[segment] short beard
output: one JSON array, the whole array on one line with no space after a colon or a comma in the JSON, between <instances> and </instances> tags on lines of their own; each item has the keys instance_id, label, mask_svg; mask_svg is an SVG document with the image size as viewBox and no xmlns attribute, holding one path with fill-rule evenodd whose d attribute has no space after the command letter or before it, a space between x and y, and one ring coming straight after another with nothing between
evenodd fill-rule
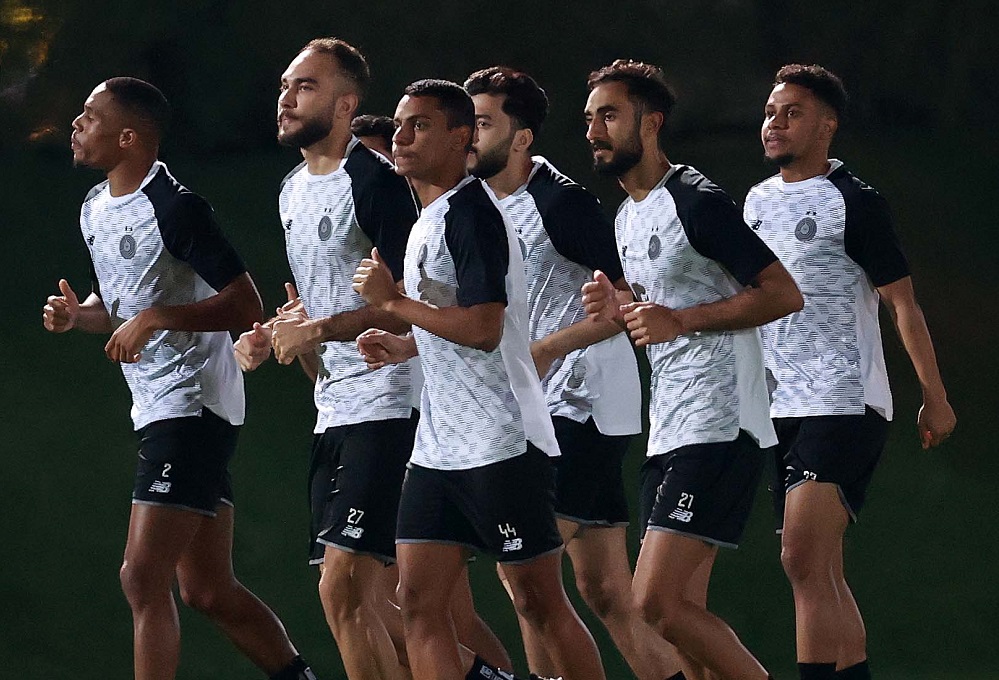
<instances>
[{"instance_id":1,"label":"short beard","mask_svg":"<svg viewBox=\"0 0 999 680\"><path fill-rule=\"evenodd\" d=\"M305 120L301 120L302 125L299 130L293 133L289 133L282 135L279 131L277 139L280 145L294 148L305 149L325 138L330 134L333 125L331 120L325 120L316 118Z\"/></svg>"},{"instance_id":2,"label":"short beard","mask_svg":"<svg viewBox=\"0 0 999 680\"><path fill-rule=\"evenodd\" d=\"M768 162L780 168L784 168L793 163L796 159L794 155L789 153L785 153L777 156L772 157L764 154L764 159Z\"/></svg>"},{"instance_id":3,"label":"short beard","mask_svg":"<svg viewBox=\"0 0 999 680\"><path fill-rule=\"evenodd\" d=\"M597 174L605 176L621 177L640 162L643 155L642 141L636 137L635 143L628 147L616 150L610 149L613 153L609 160L593 159L593 169Z\"/></svg>"},{"instance_id":4,"label":"short beard","mask_svg":"<svg viewBox=\"0 0 999 680\"><path fill-rule=\"evenodd\" d=\"M470 173L474 176L482 180L486 180L493 177L506 168L509 162L511 138L505 140L488 152L475 154L476 161L474 167L470 168Z\"/></svg>"}]
</instances>

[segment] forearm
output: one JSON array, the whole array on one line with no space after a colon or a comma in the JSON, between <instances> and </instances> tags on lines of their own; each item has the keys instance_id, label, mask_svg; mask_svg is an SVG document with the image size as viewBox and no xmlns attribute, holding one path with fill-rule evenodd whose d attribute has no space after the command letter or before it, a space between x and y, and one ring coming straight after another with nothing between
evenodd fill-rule
<instances>
[{"instance_id":1,"label":"forearm","mask_svg":"<svg viewBox=\"0 0 999 680\"><path fill-rule=\"evenodd\" d=\"M363 307L316 320L317 342L334 341L354 341L361 333L370 328L376 328L396 334L404 334L409 330L410 324L396 315L369 305Z\"/></svg>"},{"instance_id":2,"label":"forearm","mask_svg":"<svg viewBox=\"0 0 999 680\"><path fill-rule=\"evenodd\" d=\"M406 297L399 297L384 303L383 309L409 324L423 328L437 336L457 344L492 352L498 345L502 336L503 314L505 303L488 303L467 307L455 306L440 308Z\"/></svg>"},{"instance_id":3,"label":"forearm","mask_svg":"<svg viewBox=\"0 0 999 680\"><path fill-rule=\"evenodd\" d=\"M92 292L85 301L80 304L74 327L83 332L97 334L110 334L114 329L112 321L101 298Z\"/></svg>"},{"instance_id":4,"label":"forearm","mask_svg":"<svg viewBox=\"0 0 999 680\"><path fill-rule=\"evenodd\" d=\"M320 359L318 354L314 352L309 352L298 355L298 359L301 367L304 373L314 385L317 381L319 369Z\"/></svg>"},{"instance_id":5,"label":"forearm","mask_svg":"<svg viewBox=\"0 0 999 680\"><path fill-rule=\"evenodd\" d=\"M220 331L242 331L248 329L255 322L262 321L262 305L257 291L248 274L243 273L215 295L197 302L180 305L154 306L144 311L149 317L147 323L152 328L162 330L205 332Z\"/></svg>"},{"instance_id":6,"label":"forearm","mask_svg":"<svg viewBox=\"0 0 999 680\"><path fill-rule=\"evenodd\" d=\"M916 372L923 393L924 399L946 399L946 393L939 370L930 334L922 311L918 304L912 302L911 304L901 305L895 308L889 307L896 329Z\"/></svg>"},{"instance_id":7,"label":"forearm","mask_svg":"<svg viewBox=\"0 0 999 680\"><path fill-rule=\"evenodd\" d=\"M768 298L768 294L759 288L747 288L732 297L721 300L684 309L676 310L676 314L680 321L684 335L701 331L729 331L759 326L770 322L787 314L786 307Z\"/></svg>"},{"instance_id":8,"label":"forearm","mask_svg":"<svg viewBox=\"0 0 999 680\"><path fill-rule=\"evenodd\" d=\"M548 356L554 358L563 357L573 351L587 347L612 337L623 331L623 327L617 324L604 319L587 317L567 327L563 328L535 341L534 345L538 347Z\"/></svg>"}]
</instances>

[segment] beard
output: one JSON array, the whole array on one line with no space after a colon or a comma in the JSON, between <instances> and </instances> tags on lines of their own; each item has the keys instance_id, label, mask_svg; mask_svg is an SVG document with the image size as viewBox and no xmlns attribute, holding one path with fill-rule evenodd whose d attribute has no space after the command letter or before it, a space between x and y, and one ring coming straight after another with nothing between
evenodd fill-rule
<instances>
[{"instance_id":1,"label":"beard","mask_svg":"<svg viewBox=\"0 0 999 680\"><path fill-rule=\"evenodd\" d=\"M487 180L505 169L509 161L510 149L512 138L512 134L509 138L495 145L492 149L482 152L475 152L475 164L469 167L470 174L482 180Z\"/></svg>"},{"instance_id":2,"label":"beard","mask_svg":"<svg viewBox=\"0 0 999 680\"><path fill-rule=\"evenodd\" d=\"M616 149L606 142L594 142L591 146L592 150L604 149L612 152L610 159L602 160L594 158L593 169L597 174L607 176L620 177L639 163L642 157L644 149L640 138L636 134L629 142L627 146L621 146Z\"/></svg>"},{"instance_id":3,"label":"beard","mask_svg":"<svg viewBox=\"0 0 999 680\"><path fill-rule=\"evenodd\" d=\"M332 118L328 120L317 118L300 119L301 125L297 131L283 134L279 131L276 137L280 145L303 149L309 147L328 136L333 126Z\"/></svg>"},{"instance_id":4,"label":"beard","mask_svg":"<svg viewBox=\"0 0 999 680\"><path fill-rule=\"evenodd\" d=\"M775 156L770 156L764 153L764 160L780 168L786 167L792 164L796 158L792 153L785 153Z\"/></svg>"}]
</instances>

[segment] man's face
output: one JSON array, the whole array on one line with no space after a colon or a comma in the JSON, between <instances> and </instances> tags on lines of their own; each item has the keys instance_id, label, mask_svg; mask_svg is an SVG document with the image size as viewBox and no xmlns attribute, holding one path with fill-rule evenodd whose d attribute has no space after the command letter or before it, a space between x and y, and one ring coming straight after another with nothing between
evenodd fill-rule
<instances>
[{"instance_id":1,"label":"man's face","mask_svg":"<svg viewBox=\"0 0 999 680\"><path fill-rule=\"evenodd\" d=\"M481 179L487 179L501 172L507 165L516 129L512 118L501 109L506 95L482 93L472 97L475 108L475 120L476 124L472 148L467 157L467 168L470 173Z\"/></svg>"},{"instance_id":2,"label":"man's face","mask_svg":"<svg viewBox=\"0 0 999 680\"><path fill-rule=\"evenodd\" d=\"M103 82L94 89L85 102L83 112L72 121L71 146L74 166L90 167L106 171L116 166L120 158L119 138L122 131L122 116L114 102L113 96L107 89Z\"/></svg>"},{"instance_id":3,"label":"man's face","mask_svg":"<svg viewBox=\"0 0 999 680\"><path fill-rule=\"evenodd\" d=\"M277 139L280 144L291 147L307 148L330 135L334 122L336 101L341 94L339 77L333 62L329 56L307 50L297 56L282 75L277 106Z\"/></svg>"},{"instance_id":4,"label":"man's face","mask_svg":"<svg viewBox=\"0 0 999 680\"><path fill-rule=\"evenodd\" d=\"M810 156L820 149L827 149L830 137L830 122L835 127L835 119L828 107L807 88L789 83L782 83L773 88L766 105L761 134L765 157L780 167L786 167L802 156Z\"/></svg>"},{"instance_id":5,"label":"man's face","mask_svg":"<svg viewBox=\"0 0 999 680\"><path fill-rule=\"evenodd\" d=\"M393 140L393 156L397 173L412 180L434 179L443 167L456 156L464 156L468 135L467 127L448 130L446 116L435 97L406 95L400 100L394 115L396 130Z\"/></svg>"},{"instance_id":6,"label":"man's face","mask_svg":"<svg viewBox=\"0 0 999 680\"><path fill-rule=\"evenodd\" d=\"M584 111L587 128L586 136L593 154L593 168L599 174L619 177L632 168L641 160L644 150L640 134L641 113L629 97L626 85L619 82L608 82L599 85L590 92Z\"/></svg>"}]
</instances>

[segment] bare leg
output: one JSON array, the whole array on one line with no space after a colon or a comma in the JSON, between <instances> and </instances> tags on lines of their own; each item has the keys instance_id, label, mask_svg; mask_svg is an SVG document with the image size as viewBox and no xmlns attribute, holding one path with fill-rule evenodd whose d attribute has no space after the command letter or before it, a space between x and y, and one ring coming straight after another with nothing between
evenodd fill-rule
<instances>
[{"instance_id":1,"label":"bare leg","mask_svg":"<svg viewBox=\"0 0 999 680\"><path fill-rule=\"evenodd\" d=\"M397 546L400 571L399 599L403 616L407 653L414 680L462 680L472 664L463 662L449 607L454 584L463 568L464 552L461 547L439 543L404 543Z\"/></svg>"},{"instance_id":2,"label":"bare leg","mask_svg":"<svg viewBox=\"0 0 999 680\"><path fill-rule=\"evenodd\" d=\"M848 521L848 515L840 500L837 487L832 484L807 481L787 493L782 540L781 562L792 586L795 606L797 657L799 663L835 663L839 655L843 618L840 599L833 565L841 559L842 541Z\"/></svg>"},{"instance_id":3,"label":"bare leg","mask_svg":"<svg viewBox=\"0 0 999 680\"><path fill-rule=\"evenodd\" d=\"M234 576L231 557L233 537L234 509L228 505L220 505L216 518L202 518L200 527L182 555L176 569L181 595L185 603L210 618L242 653L269 676L286 667L297 654L281 622L272 610L241 584Z\"/></svg>"},{"instance_id":4,"label":"bare leg","mask_svg":"<svg viewBox=\"0 0 999 680\"><path fill-rule=\"evenodd\" d=\"M348 677L352 680L375 680L404 677L390 635L379 613L384 609L380 599L384 592L384 565L374 558L347 552L332 546L326 546L319 591L327 622L336 640Z\"/></svg>"},{"instance_id":5,"label":"bare leg","mask_svg":"<svg viewBox=\"0 0 999 680\"><path fill-rule=\"evenodd\" d=\"M687 597L689 585L697 572L705 568L710 573L718 548L700 540L667 532L650 530L646 534L637 565L633 586L633 591L645 621L693 660L725 678L765 680L769 676L762 666L743 645L732 629L721 619Z\"/></svg>"},{"instance_id":6,"label":"bare leg","mask_svg":"<svg viewBox=\"0 0 999 680\"><path fill-rule=\"evenodd\" d=\"M489 664L495 667L508 670L512 668L512 662L503 644L476 612L466 564L461 571L455 584L451 599L451 614L459 640L463 646L473 651Z\"/></svg>"},{"instance_id":7,"label":"bare leg","mask_svg":"<svg viewBox=\"0 0 999 680\"><path fill-rule=\"evenodd\" d=\"M841 540L833 563L833 571L840 602L841 614L839 651L837 657L837 671L857 664L867 659L866 640L866 629L859 608L851 591L845 579L844 568L843 545Z\"/></svg>"},{"instance_id":8,"label":"bare leg","mask_svg":"<svg viewBox=\"0 0 999 680\"><path fill-rule=\"evenodd\" d=\"M593 639L571 605L564 591L561 574L562 551L558 550L521 564L504 564L502 568L510 587L518 614L524 618L545 646L558 675L575 680L604 680L604 674L599 652Z\"/></svg>"},{"instance_id":9,"label":"bare leg","mask_svg":"<svg viewBox=\"0 0 999 680\"><path fill-rule=\"evenodd\" d=\"M638 614L634 607L631 591L632 574L628 563L625 527L584 527L559 519L559 526L569 525L575 529L566 541L567 551L573 565L577 585L584 600L605 626L615 644L639 680L662 680L676 674L681 668L675 648L663 640Z\"/></svg>"}]
</instances>

